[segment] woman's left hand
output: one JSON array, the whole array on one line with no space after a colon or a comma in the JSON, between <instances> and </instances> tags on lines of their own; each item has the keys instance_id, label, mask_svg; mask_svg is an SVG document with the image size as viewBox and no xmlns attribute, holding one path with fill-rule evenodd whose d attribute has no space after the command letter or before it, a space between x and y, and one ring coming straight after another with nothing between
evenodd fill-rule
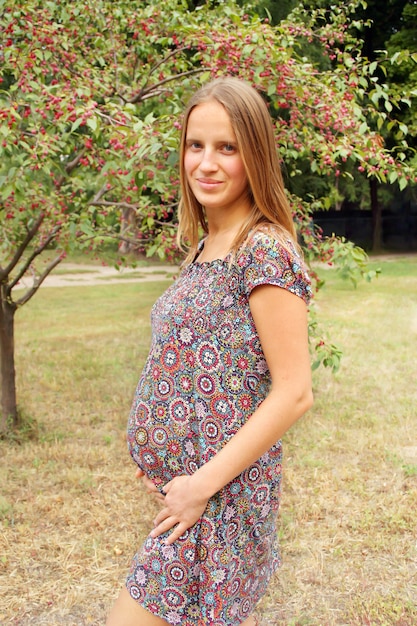
<instances>
[{"instance_id":1,"label":"woman's left hand","mask_svg":"<svg viewBox=\"0 0 417 626\"><path fill-rule=\"evenodd\" d=\"M208 499L202 495L194 485L193 476L184 475L176 477L164 486L163 490L166 494L164 501L164 506L154 520L154 528L150 534L153 539L173 528L175 529L164 542L168 545L173 543L200 519L208 503Z\"/></svg>"}]
</instances>

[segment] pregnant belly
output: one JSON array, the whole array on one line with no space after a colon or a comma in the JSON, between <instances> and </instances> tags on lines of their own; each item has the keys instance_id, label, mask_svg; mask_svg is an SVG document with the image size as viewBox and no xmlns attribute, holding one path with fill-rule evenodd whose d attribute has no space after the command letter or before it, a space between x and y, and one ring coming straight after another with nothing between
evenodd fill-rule
<instances>
[{"instance_id":1,"label":"pregnant belly","mask_svg":"<svg viewBox=\"0 0 417 626\"><path fill-rule=\"evenodd\" d=\"M198 454L190 437L179 434L173 429L169 429L165 426L159 424L148 427L138 426L128 430L128 445L131 456L137 464L154 483L158 487L172 480L175 476L194 473L198 467Z\"/></svg>"}]
</instances>

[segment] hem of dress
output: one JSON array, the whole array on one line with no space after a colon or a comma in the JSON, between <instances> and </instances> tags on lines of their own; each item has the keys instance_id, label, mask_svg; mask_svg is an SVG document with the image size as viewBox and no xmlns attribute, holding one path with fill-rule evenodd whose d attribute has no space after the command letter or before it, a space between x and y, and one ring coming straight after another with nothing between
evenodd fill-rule
<instances>
[{"instance_id":1,"label":"hem of dress","mask_svg":"<svg viewBox=\"0 0 417 626\"><path fill-rule=\"evenodd\" d=\"M168 621L167 617L160 614L152 611L147 607L138 599L133 597L126 582L125 582L125 586L130 596L136 603L153 616L157 617L165 621L170 626L179 626L178 622L176 623ZM254 603L252 612L246 617L238 624L234 624L231 626L240 626L251 616L255 616L255 620L259 620L259 615L257 615L257 607L262 599L266 592ZM193 626L208 626L204 622L202 618L197 618L196 622L191 625ZM281 560L272 573L269 582L271 582L272 578L276 575L281 566ZM258 626L258 623L261 624L262 622L256 622L256 626ZM184 622L181 622L181 626L184 626ZM185 626L190 626L189 624Z\"/></svg>"},{"instance_id":2,"label":"hem of dress","mask_svg":"<svg viewBox=\"0 0 417 626\"><path fill-rule=\"evenodd\" d=\"M131 593L127 583L126 581L125 586L132 600L153 616L157 617L163 620L168 624L171 626L179 626L169 621L168 620L165 615L164 616L158 613L151 611L148 607L144 605L144 603L137 598L134 598Z\"/></svg>"}]
</instances>

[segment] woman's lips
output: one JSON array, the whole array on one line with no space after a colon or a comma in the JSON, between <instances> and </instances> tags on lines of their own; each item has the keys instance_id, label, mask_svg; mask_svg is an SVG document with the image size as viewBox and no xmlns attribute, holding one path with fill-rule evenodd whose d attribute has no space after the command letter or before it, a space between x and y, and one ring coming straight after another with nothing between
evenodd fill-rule
<instances>
[{"instance_id":1,"label":"woman's lips","mask_svg":"<svg viewBox=\"0 0 417 626\"><path fill-rule=\"evenodd\" d=\"M222 181L217 180L213 179L200 178L196 179L201 188L209 190L209 189L213 189L222 184Z\"/></svg>"}]
</instances>

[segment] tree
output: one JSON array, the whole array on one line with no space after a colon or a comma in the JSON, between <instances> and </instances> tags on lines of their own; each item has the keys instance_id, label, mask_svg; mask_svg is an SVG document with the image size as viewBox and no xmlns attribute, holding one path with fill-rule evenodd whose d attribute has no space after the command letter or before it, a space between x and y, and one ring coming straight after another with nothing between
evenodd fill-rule
<instances>
[{"instance_id":1,"label":"tree","mask_svg":"<svg viewBox=\"0 0 417 626\"><path fill-rule=\"evenodd\" d=\"M169 194L164 190L155 155L161 149L160 138L164 137L168 151L174 128L164 125L164 116L176 106L164 106L161 98L171 96L173 82L184 83L201 70L192 67L192 54L163 32L161 18L156 22L149 3L137 3L138 13L131 13L131 3L93 2L86 13L84 3L44 2L2 2L1 27L3 38L1 158L0 175L2 205L0 209L2 233L0 248L0 338L2 397L2 419L0 430L5 431L9 417L15 424L18 417L16 398L14 362L14 316L17 309L30 300L46 277L61 261L72 246L93 247L121 229L115 210L140 209L146 234L153 236L155 218L148 212L156 192L165 208L158 210L161 216L169 215ZM158 125L152 111L151 99L158 102L160 117ZM15 288L26 279L27 288L13 297ZM177 91L174 100L178 101L182 92Z\"/></svg>"},{"instance_id":2,"label":"tree","mask_svg":"<svg viewBox=\"0 0 417 626\"><path fill-rule=\"evenodd\" d=\"M361 105L365 110L367 97L374 98L373 107L378 99L380 110L377 120L369 120L370 125L386 116L386 123L378 128L382 140L392 151L396 145L398 152L415 167L415 151L416 147L415 116L412 105L416 91L415 78L416 16L417 7L414 0L392 0L382 3L377 0L368 0L364 2L358 2L351 17L349 28L353 34L363 41L361 54L368 59L373 81L377 81L374 87L366 81L366 88L363 92ZM383 189L386 202L398 192L396 175L392 171L386 183L374 176L365 177L349 159L345 163L339 176L331 176L325 181L310 174L308 158L291 181L292 191L305 197L316 197L318 191L325 197L325 206L340 208L343 200L356 204L370 205L373 218L373 250L382 248L382 206L379 190ZM261 0L254 5L261 15L267 10L276 22L280 21L296 7L300 7L305 13L321 9L324 20L330 19L335 4L329 0L289 0L284 3L277 3L273 0ZM306 56L313 59L316 65L319 61L316 44L307 42L305 49Z\"/></svg>"},{"instance_id":3,"label":"tree","mask_svg":"<svg viewBox=\"0 0 417 626\"><path fill-rule=\"evenodd\" d=\"M367 124L379 134L378 145L383 145L398 159L408 164L411 171L416 169L415 151L416 145L413 121L415 117L412 104L415 97L415 82L413 78L413 52L415 48L415 20L416 6L414 0L388 0L382 3L377 0L356 3L350 21L346 25L351 35L362 40L361 53L367 61L368 72L366 77L352 75L358 82L356 100L364 112L368 110ZM373 251L382 248L382 207L380 189L384 189L385 196L390 198L399 193L397 183L402 192L406 183L402 177L399 181L395 171L389 171L386 176L376 176L348 158L340 169L341 176L330 176L326 203L329 208L344 199L356 204L370 205L373 221ZM325 19L331 19L334 4L329 0L300 0L299 4L305 12L320 11ZM295 189L315 194L309 185L310 179L304 175L295 178ZM339 62L336 56L332 62L336 68Z\"/></svg>"},{"instance_id":4,"label":"tree","mask_svg":"<svg viewBox=\"0 0 417 626\"><path fill-rule=\"evenodd\" d=\"M73 248L91 249L116 238L152 256L156 253L171 258L175 255L175 212L178 199L177 170L178 115L192 88L215 75L236 74L254 83L266 96L276 123L277 146L290 173L296 171L299 160L310 158L313 172L323 175L338 169L347 158L355 161L364 171L382 177L393 171L401 181L412 175L388 150L375 147L379 134L368 127L369 105L366 111L357 102L358 80L368 84L372 72L360 56L357 40L350 39L344 25L355 4L350 2L324 20L321 11L312 12L308 20L301 13L275 27L227 0L206 3L191 10L186 0L166 0L162 8L157 2L95 0L85 9L85 2L0 0L2 47L0 154L0 223L2 234L0 246L0 337L2 395L1 432L18 421L14 368L14 317L17 310L31 299L47 276ZM342 269L362 270L363 255L336 241L323 241L311 228L311 207L293 198L294 212L308 257L342 258ZM336 69L319 69L303 55L304 42L316 41L323 55L339 60ZM331 354L318 338L315 345L317 361L332 363ZM352 252L360 263L351 266Z\"/></svg>"},{"instance_id":5,"label":"tree","mask_svg":"<svg viewBox=\"0 0 417 626\"><path fill-rule=\"evenodd\" d=\"M411 110L410 85L406 86L408 80L403 76L401 90L396 87L394 77L399 70L398 62L404 61L406 56L405 66L413 63L408 49L409 44L413 45L413 29L415 38L416 32L412 17L416 15L416 6L413 0L389 0L383 4L375 0L367 0L365 5L358 7L356 14L358 19L366 25L361 34L364 42L363 47L363 53L372 63L379 62L374 74L379 78L379 84L385 83L383 90L389 98L379 97L378 90L373 90L369 95L379 102L382 115L386 116L391 115L395 106L395 122L388 120L382 133L383 139L391 149L397 148L397 152L402 155L403 160L412 160L414 154L412 132L410 126L403 120L409 116ZM373 238L372 249L376 251L382 249L382 208L379 196L380 181L375 177L370 177L369 182L371 208L373 220ZM392 172L388 180L391 184L397 181Z\"/></svg>"},{"instance_id":6,"label":"tree","mask_svg":"<svg viewBox=\"0 0 417 626\"><path fill-rule=\"evenodd\" d=\"M410 106L402 108L398 115L405 126L401 132L410 136L413 147L417 148L417 118L415 105L417 97L417 4L410 0L405 5L402 12L398 27L385 42L387 53L387 59L384 65L391 89L409 99ZM398 138L402 138L401 134Z\"/></svg>"}]
</instances>

